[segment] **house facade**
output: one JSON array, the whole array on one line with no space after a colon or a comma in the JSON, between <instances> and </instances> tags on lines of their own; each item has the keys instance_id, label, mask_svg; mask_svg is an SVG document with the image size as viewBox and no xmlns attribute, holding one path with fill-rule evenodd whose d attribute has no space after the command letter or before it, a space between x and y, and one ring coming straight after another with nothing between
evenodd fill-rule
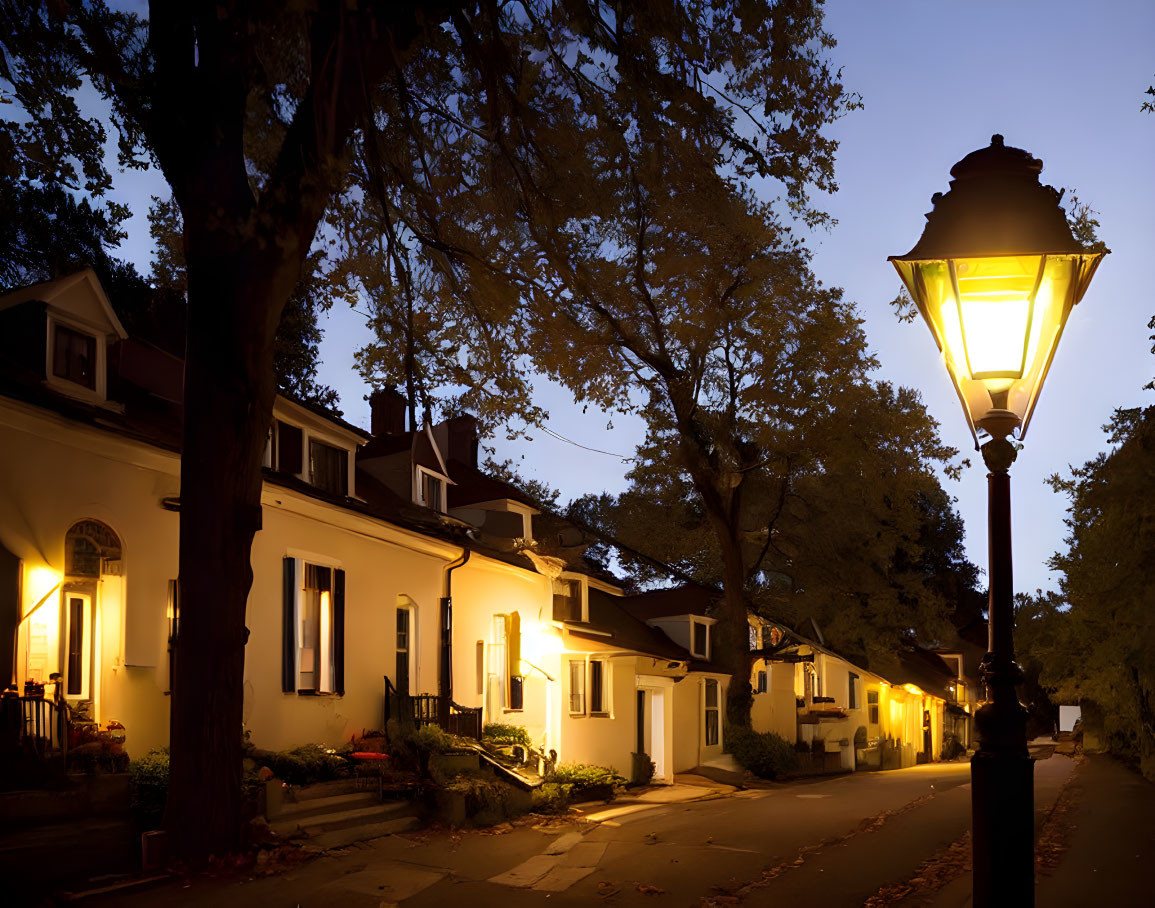
<instances>
[{"instance_id":1,"label":"house facade","mask_svg":"<svg viewBox=\"0 0 1155 908\"><path fill-rule=\"evenodd\" d=\"M252 546L253 581L247 604L243 720L255 745L276 751L309 742L336 745L383 725L395 694L527 730L535 749L560 761L610 765L629 779L638 773L640 753L652 759L656 782L722 758L725 748L723 719L729 678L714 665L710 591L684 587L627 596L619 580L585 560L579 532L547 523L523 492L478 470L476 422L466 415L423 427L406 426L404 399L387 390L373 394L371 433L296 401L278 397L267 437L259 528ZM132 755L167 744L169 708L180 629L178 567L182 362L173 352L127 333L91 270L0 296L0 674L27 698L58 701L99 723L121 722ZM943 707L927 683L862 671L827 648L761 619L751 618L755 728L839 750L864 727L867 741L901 741L902 766L941 754Z\"/></svg>"}]
</instances>

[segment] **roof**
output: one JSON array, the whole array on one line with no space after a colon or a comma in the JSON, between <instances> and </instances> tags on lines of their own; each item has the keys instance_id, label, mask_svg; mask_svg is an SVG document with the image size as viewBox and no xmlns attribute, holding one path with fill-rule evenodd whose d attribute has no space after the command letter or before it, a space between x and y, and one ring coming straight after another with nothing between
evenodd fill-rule
<instances>
[{"instance_id":1,"label":"roof","mask_svg":"<svg viewBox=\"0 0 1155 908\"><path fill-rule=\"evenodd\" d=\"M705 586L684 584L676 587L655 590L627 597L623 601L624 607L635 617L644 622L657 619L691 614L705 616L713 610L713 604L722 596L722 592Z\"/></svg>"},{"instance_id":2,"label":"roof","mask_svg":"<svg viewBox=\"0 0 1155 908\"><path fill-rule=\"evenodd\" d=\"M536 505L530 497L513 485L485 474L476 468L459 460L453 459L448 462L449 477L456 483L448 489L448 507L453 508L466 507L472 504L501 500L511 500L537 510Z\"/></svg>"},{"instance_id":3,"label":"roof","mask_svg":"<svg viewBox=\"0 0 1155 908\"><path fill-rule=\"evenodd\" d=\"M93 268L86 268L77 272L57 278L16 289L0 297L0 311L26 302L37 301L51 304L58 298L75 289L87 290L95 300L100 311L119 338L126 338L128 334L108 299Z\"/></svg>"},{"instance_id":4,"label":"roof","mask_svg":"<svg viewBox=\"0 0 1155 908\"><path fill-rule=\"evenodd\" d=\"M912 646L898 651L890 664L872 670L894 685L913 684L929 694L948 701L954 698L948 687L955 681L954 673L938 655L920 647Z\"/></svg>"},{"instance_id":5,"label":"roof","mask_svg":"<svg viewBox=\"0 0 1155 908\"><path fill-rule=\"evenodd\" d=\"M633 616L622 606L626 597L618 597L592 587L588 590L589 622L585 625L566 623L567 632L576 637L589 639L593 643L612 643L613 647L633 651L671 661L691 662L690 653L681 647L659 630L644 623Z\"/></svg>"}]
</instances>

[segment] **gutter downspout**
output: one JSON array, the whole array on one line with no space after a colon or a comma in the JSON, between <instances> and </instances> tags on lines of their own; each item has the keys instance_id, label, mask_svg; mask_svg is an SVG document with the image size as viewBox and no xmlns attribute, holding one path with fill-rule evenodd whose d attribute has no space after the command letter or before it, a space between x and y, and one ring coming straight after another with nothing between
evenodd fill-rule
<instances>
[{"instance_id":1,"label":"gutter downspout","mask_svg":"<svg viewBox=\"0 0 1155 908\"><path fill-rule=\"evenodd\" d=\"M462 554L456 559L445 567L445 594L440 601L439 627L440 631L440 655L438 689L439 699L439 721L443 729L448 730L449 706L453 691L452 686L452 572L468 563L472 551L464 547Z\"/></svg>"}]
</instances>

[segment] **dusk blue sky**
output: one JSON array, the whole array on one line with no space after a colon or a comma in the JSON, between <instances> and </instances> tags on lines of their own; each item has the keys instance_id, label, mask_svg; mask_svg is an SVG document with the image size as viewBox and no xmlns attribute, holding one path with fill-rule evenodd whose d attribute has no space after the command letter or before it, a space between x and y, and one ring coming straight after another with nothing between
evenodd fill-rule
<instances>
[{"instance_id":1,"label":"dusk blue sky","mask_svg":"<svg viewBox=\"0 0 1155 908\"><path fill-rule=\"evenodd\" d=\"M849 90L862 94L864 106L832 127L838 141L838 192L824 202L839 223L831 231L810 236L816 274L859 305L883 378L920 389L930 412L941 424L943 437L973 461L960 482L943 481L965 518L969 556L982 568L986 563L985 473L930 333L921 322L900 325L888 304L900 287L887 255L907 253L921 233L932 193L947 190L951 165L998 134L1044 160L1043 182L1077 193L1098 212L1101 237L1112 250L1068 326L1012 476L1016 588L1025 591L1056 586L1046 559L1063 545L1065 502L1044 484L1045 477L1091 458L1107 444L1101 429L1116 408L1153 403L1142 387L1155 373L1146 323L1155 312L1148 266L1155 258L1155 115L1140 113L1145 88L1155 80L1155 4L1151 0L948 2L835 0L827 4L827 26L839 42L832 55ZM534 431L532 441L495 441L498 458L514 457L523 473L560 489L563 500L591 491L621 491L628 464ZM321 380L338 389L347 419L368 428L367 388L353 370L352 353L369 339L361 315L336 309L327 317ZM621 415L579 411L563 390L541 383L539 400L551 412L550 429L585 446L630 456L642 433L639 421ZM137 211L122 252L146 271L151 250L145 215L149 194L168 194L158 173L120 175L112 197Z\"/></svg>"}]
</instances>

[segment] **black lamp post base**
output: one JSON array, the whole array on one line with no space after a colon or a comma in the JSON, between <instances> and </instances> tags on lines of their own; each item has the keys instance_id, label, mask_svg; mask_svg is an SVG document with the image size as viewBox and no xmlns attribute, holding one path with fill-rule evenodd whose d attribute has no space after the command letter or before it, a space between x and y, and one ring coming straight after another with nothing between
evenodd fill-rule
<instances>
[{"instance_id":1,"label":"black lamp post base","mask_svg":"<svg viewBox=\"0 0 1155 908\"><path fill-rule=\"evenodd\" d=\"M972 825L974 864L973 908L1027 908L1034 905L1034 819L1033 758L1019 753L985 753L980 751L972 759Z\"/></svg>"}]
</instances>

